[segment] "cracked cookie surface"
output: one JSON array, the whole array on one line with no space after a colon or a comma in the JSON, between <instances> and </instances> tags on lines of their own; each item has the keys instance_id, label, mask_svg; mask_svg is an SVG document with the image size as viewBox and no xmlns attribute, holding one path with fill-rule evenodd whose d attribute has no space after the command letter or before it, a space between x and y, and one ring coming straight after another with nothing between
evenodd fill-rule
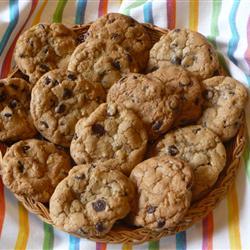
<instances>
[{"instance_id":1,"label":"cracked cookie surface","mask_svg":"<svg viewBox=\"0 0 250 250\"><path fill-rule=\"evenodd\" d=\"M179 66L174 66L170 65L170 66L161 67L161 68L147 75L158 78L164 84L167 86L171 86L177 89L182 95L181 99L182 103L180 109L180 113L174 122L174 126L181 126L189 124L197 120L201 115L203 99L202 96L202 88L199 82L196 77L192 76L188 71Z\"/></svg>"},{"instance_id":2,"label":"cracked cookie surface","mask_svg":"<svg viewBox=\"0 0 250 250\"><path fill-rule=\"evenodd\" d=\"M57 69L47 73L42 77L41 77L32 90L31 101L31 114L35 125L39 132L47 139L56 144L59 144L63 146L69 147L74 133L74 129L75 125L80 118L89 116L90 113L101 103L105 101L105 94L100 84L91 83L82 78L80 75L76 75L61 69Z\"/></svg>"},{"instance_id":3,"label":"cracked cookie surface","mask_svg":"<svg viewBox=\"0 0 250 250\"><path fill-rule=\"evenodd\" d=\"M147 144L147 134L140 119L130 110L119 107L115 104L105 104L100 105L87 119L85 118L78 121L75 128L75 134L70 147L71 156L77 164L90 163L107 162L110 168L120 170L125 174L129 175L133 167L143 159Z\"/></svg>"},{"instance_id":4,"label":"cracked cookie surface","mask_svg":"<svg viewBox=\"0 0 250 250\"><path fill-rule=\"evenodd\" d=\"M130 178L136 185L138 193L138 200L134 200L129 219L135 226L141 226L158 231L177 225L180 220L184 217L190 205L192 195L191 190L193 178L191 167L186 163L178 159L176 159L170 156L157 156L149 159L137 165L131 172Z\"/></svg>"},{"instance_id":5,"label":"cracked cookie surface","mask_svg":"<svg viewBox=\"0 0 250 250\"><path fill-rule=\"evenodd\" d=\"M126 216L130 210L131 202L133 200L135 191L133 184L128 178L119 171L115 170L109 170L105 164L106 163L101 163L96 166L92 164L80 165L76 166L70 171L68 176L58 185L50 201L50 214L52 219L56 226L63 227L66 231L83 235L94 236L98 236L106 234L111 228L116 221Z\"/></svg>"},{"instance_id":6,"label":"cracked cookie surface","mask_svg":"<svg viewBox=\"0 0 250 250\"><path fill-rule=\"evenodd\" d=\"M131 17L127 16L117 13L110 13L98 19L91 25L88 31L87 36L86 42L92 41L96 39L101 40L106 40L114 44L118 44L124 48L137 62L139 66L140 70L146 67L149 55L149 51L153 44L149 35L143 25L139 23Z\"/></svg>"},{"instance_id":7,"label":"cracked cookie surface","mask_svg":"<svg viewBox=\"0 0 250 250\"><path fill-rule=\"evenodd\" d=\"M31 198L37 201L46 203L48 202L58 183L67 176L68 172L71 168L71 161L69 156L64 151L57 148L51 143L44 141L33 139L21 141L12 145L7 151L1 161L1 165L0 170L4 184L15 194Z\"/></svg>"},{"instance_id":8,"label":"cracked cookie surface","mask_svg":"<svg viewBox=\"0 0 250 250\"><path fill-rule=\"evenodd\" d=\"M148 133L149 139L154 139L163 133L170 129L180 110L181 95L177 92L175 87L169 86L165 86L159 79L150 77L151 76L131 73L121 79L116 83L112 87L109 91L107 97L107 103L114 102L121 106L125 107L134 111L139 117L143 122L146 129Z\"/></svg>"},{"instance_id":9,"label":"cracked cookie surface","mask_svg":"<svg viewBox=\"0 0 250 250\"><path fill-rule=\"evenodd\" d=\"M163 139L161 139L152 147L151 152L151 156L163 155L167 155L175 157L185 161L193 168L194 174L194 184L192 190L193 196L193 200L196 200L200 198L210 190L210 189L215 183L220 173L223 169L226 163L226 151L224 146L218 136L208 129L198 125L181 128L174 131L166 134Z\"/></svg>"},{"instance_id":10,"label":"cracked cookie surface","mask_svg":"<svg viewBox=\"0 0 250 250\"><path fill-rule=\"evenodd\" d=\"M206 79L213 76L215 72L217 72L220 66L217 55L213 47L204 36L197 32L192 31L187 29L174 29L167 34L162 36L159 42L154 45L150 52L150 56L148 64L148 72L152 71L155 69L164 65L180 65L190 72L194 75L202 79Z\"/></svg>"},{"instance_id":11,"label":"cracked cookie surface","mask_svg":"<svg viewBox=\"0 0 250 250\"><path fill-rule=\"evenodd\" d=\"M23 79L19 78L8 78L0 80L0 140L3 141L11 142L23 139L27 139L32 137L36 135L36 130L33 124L32 119L30 113L30 103L31 85Z\"/></svg>"},{"instance_id":12,"label":"cracked cookie surface","mask_svg":"<svg viewBox=\"0 0 250 250\"><path fill-rule=\"evenodd\" d=\"M29 79L31 83L35 84L38 79L44 74L49 71L57 68L66 67L68 63L70 56L73 52L76 46L76 34L68 28L62 24L56 23L49 24L41 23L32 27L26 31L18 38L15 50L14 57L19 69L25 74L29 76Z\"/></svg>"},{"instance_id":13,"label":"cracked cookie surface","mask_svg":"<svg viewBox=\"0 0 250 250\"><path fill-rule=\"evenodd\" d=\"M122 47L117 44L110 43L109 41L98 40L95 40L87 42L81 44L77 47L72 55L68 66L68 70L80 74L87 80L96 82L100 82L105 89L109 89L113 84L123 76L121 75L131 72L138 72L139 70L137 63L130 54Z\"/></svg>"},{"instance_id":14,"label":"cracked cookie surface","mask_svg":"<svg viewBox=\"0 0 250 250\"><path fill-rule=\"evenodd\" d=\"M230 77L221 76L217 76L203 81L204 91L203 93L205 101L203 114L198 123L210 129L214 132L220 137L222 141L227 141L234 137L237 133L240 127L244 121L244 108L246 104L247 100L247 90L241 83L234 79Z\"/></svg>"}]
</instances>

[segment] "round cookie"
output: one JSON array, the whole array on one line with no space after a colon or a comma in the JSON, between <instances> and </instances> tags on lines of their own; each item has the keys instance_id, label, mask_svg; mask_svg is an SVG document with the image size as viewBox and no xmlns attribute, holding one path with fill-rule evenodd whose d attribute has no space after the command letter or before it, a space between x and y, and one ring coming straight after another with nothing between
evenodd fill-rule
<instances>
[{"instance_id":1,"label":"round cookie","mask_svg":"<svg viewBox=\"0 0 250 250\"><path fill-rule=\"evenodd\" d=\"M117 44L121 45L125 50L131 54L131 55L138 63L140 70L144 69L146 67L149 55L149 51L153 44L149 35L143 25L139 23L131 17L127 16L117 13L109 13L96 20L90 27L88 31L87 35L86 43L97 39L109 41L110 43Z\"/></svg>"},{"instance_id":2,"label":"round cookie","mask_svg":"<svg viewBox=\"0 0 250 250\"><path fill-rule=\"evenodd\" d=\"M152 71L164 65L180 65L190 72L194 75L202 79L205 79L213 76L214 74L220 67L218 58L216 52L213 47L204 36L197 32L192 31L187 29L174 29L167 34L162 36L159 42L154 45L150 52L150 56L148 64L148 72Z\"/></svg>"},{"instance_id":3,"label":"round cookie","mask_svg":"<svg viewBox=\"0 0 250 250\"><path fill-rule=\"evenodd\" d=\"M68 147L73 137L75 125L80 118L89 116L90 113L101 103L105 101L105 94L100 84L91 83L82 78L80 75L75 75L62 69L57 69L52 71L51 71L41 77L32 90L31 101L31 114L35 125L39 132L47 139L56 144Z\"/></svg>"},{"instance_id":4,"label":"round cookie","mask_svg":"<svg viewBox=\"0 0 250 250\"><path fill-rule=\"evenodd\" d=\"M153 147L151 151L151 156L157 156L166 155L175 157L185 161L193 168L194 174L194 184L192 190L193 196L193 200L196 200L202 197L215 183L220 173L223 169L226 163L226 151L223 145L218 136L208 129L198 125L181 128L174 131L166 134L163 139L159 140Z\"/></svg>"},{"instance_id":5,"label":"round cookie","mask_svg":"<svg viewBox=\"0 0 250 250\"><path fill-rule=\"evenodd\" d=\"M197 120L201 115L203 98L202 97L202 88L199 82L196 77L192 76L188 71L179 66L169 65L171 66L164 66L157 70L149 74L152 78L155 77L162 81L166 86L173 86L178 90L183 93L182 98L182 102L180 114L179 114L174 123L174 126L181 126L189 124Z\"/></svg>"},{"instance_id":6,"label":"round cookie","mask_svg":"<svg viewBox=\"0 0 250 250\"><path fill-rule=\"evenodd\" d=\"M116 83L112 86L108 93L107 98L107 103L114 102L121 106L125 107L134 111L139 117L143 122L148 133L150 139L154 139L165 132L170 129L180 110L181 96L178 92L175 87L169 86L164 85L159 79L148 76L149 75L133 74L131 73L121 79Z\"/></svg>"},{"instance_id":7,"label":"round cookie","mask_svg":"<svg viewBox=\"0 0 250 250\"><path fill-rule=\"evenodd\" d=\"M192 195L191 190L193 178L192 177L192 169L187 163L169 156L160 156L151 158L137 165L131 172L130 178L136 185L138 192L138 199L134 200L129 219L134 225L143 227L158 231L177 225L180 220L184 217L190 205Z\"/></svg>"},{"instance_id":8,"label":"round cookie","mask_svg":"<svg viewBox=\"0 0 250 250\"><path fill-rule=\"evenodd\" d=\"M36 130L33 124L30 113L30 99L31 87L29 83L24 80L20 78L7 78L0 80L0 141L4 141L11 142L24 139L31 138L37 134Z\"/></svg>"},{"instance_id":9,"label":"round cookie","mask_svg":"<svg viewBox=\"0 0 250 250\"><path fill-rule=\"evenodd\" d=\"M239 82L231 77L221 76L217 76L203 81L204 89L203 95L205 100L204 105L204 110L201 118L198 123L210 129L214 132L220 137L222 141L227 141L234 137L237 133L244 120L244 107L247 101L247 91L245 87Z\"/></svg>"},{"instance_id":10,"label":"round cookie","mask_svg":"<svg viewBox=\"0 0 250 250\"><path fill-rule=\"evenodd\" d=\"M81 44L77 47L72 55L68 66L68 70L81 74L86 80L97 82L100 82L105 89L109 89L116 81L120 79L122 75L131 72L138 72L139 70L137 63L129 53L122 47L116 44L114 44L108 41L94 40L87 43L86 42Z\"/></svg>"},{"instance_id":11,"label":"round cookie","mask_svg":"<svg viewBox=\"0 0 250 250\"><path fill-rule=\"evenodd\" d=\"M49 71L57 68L66 67L68 63L70 56L74 50L77 44L76 39L76 34L68 28L62 24L58 23L47 24L41 23L32 27L26 31L18 38L15 50L14 57L17 65L20 70L25 74L29 76L29 81L34 84L42 75Z\"/></svg>"},{"instance_id":12,"label":"round cookie","mask_svg":"<svg viewBox=\"0 0 250 250\"><path fill-rule=\"evenodd\" d=\"M39 202L47 203L53 193L55 188L59 182L67 176L68 172L71 168L71 161L69 156L64 151L59 149L53 144L48 142L35 139L30 139L28 140L20 141L14 144L9 148L1 161L0 172L2 176L3 183L15 194L31 198Z\"/></svg>"},{"instance_id":13,"label":"round cookie","mask_svg":"<svg viewBox=\"0 0 250 250\"><path fill-rule=\"evenodd\" d=\"M75 134L70 146L71 156L77 164L90 163L107 162L110 167L120 170L125 174L129 175L134 166L141 162L144 156L147 144L147 134L140 119L130 110L119 107L115 104L105 104L100 105L87 119L85 118L78 121L75 128Z\"/></svg>"},{"instance_id":14,"label":"round cookie","mask_svg":"<svg viewBox=\"0 0 250 250\"><path fill-rule=\"evenodd\" d=\"M76 166L70 171L68 176L58 185L50 201L50 214L54 224L68 232L91 236L100 236L106 234L117 220L123 218L130 212L131 202L134 197L135 190L133 185L128 178L119 171L115 170L110 170L105 164L107 163L101 163L96 166L93 164L80 165Z\"/></svg>"}]
</instances>

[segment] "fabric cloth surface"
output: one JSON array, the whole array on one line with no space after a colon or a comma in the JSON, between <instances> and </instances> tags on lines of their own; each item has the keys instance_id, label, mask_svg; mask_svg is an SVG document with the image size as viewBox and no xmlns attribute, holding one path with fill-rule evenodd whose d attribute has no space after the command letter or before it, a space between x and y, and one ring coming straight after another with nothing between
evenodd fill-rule
<instances>
[{"instance_id":1,"label":"fabric cloth surface","mask_svg":"<svg viewBox=\"0 0 250 250\"><path fill-rule=\"evenodd\" d=\"M235 0L217 0L211 1L200 0L184 1L170 0L125 0L121 1L115 0L80 0L76 1L68 0L48 0L42 1L34 0L30 1L24 0L0 0L0 75L3 79L8 73L11 67L14 47L19 34L29 27L39 22L62 22L68 25L87 23L94 20L100 16L109 12L120 12L131 16L141 22L150 22L164 28L186 27L200 32L210 39L224 57L232 76L242 82L250 89L250 0L239 1ZM177 250L196 249L208 250L217 249L230 249L235 250L250 249L250 225L249 221L250 199L250 166L249 145L248 142L237 179L232 188L225 198L212 213L186 231L170 237L163 238L159 241L153 241L138 245L118 244L118 245L98 243L83 239L79 239L57 230L48 224L41 222L35 215L29 214L7 189L0 182L0 249L7 250L12 249L21 250L28 249L61 250L65 249L76 250L80 249L89 250L160 250L179 249ZM246 112L248 132L250 132L250 105L248 104Z\"/></svg>"}]
</instances>

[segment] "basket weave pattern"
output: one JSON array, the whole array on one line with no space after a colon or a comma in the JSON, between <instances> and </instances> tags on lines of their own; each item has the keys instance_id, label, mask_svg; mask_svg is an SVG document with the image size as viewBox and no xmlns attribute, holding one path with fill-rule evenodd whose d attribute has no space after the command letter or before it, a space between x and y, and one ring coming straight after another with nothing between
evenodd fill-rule
<instances>
[{"instance_id":1,"label":"basket weave pattern","mask_svg":"<svg viewBox=\"0 0 250 250\"><path fill-rule=\"evenodd\" d=\"M245 143L245 130L243 124L238 133L226 146L227 154L227 164L223 171L220 175L216 183L208 194L202 199L192 204L187 214L180 222L177 226L166 229L160 232L153 232L147 229L131 227L126 225L115 225L110 232L101 238L95 237L89 237L86 235L74 234L75 236L87 238L95 241L111 243L134 243L139 244L151 240L157 240L162 237L172 235L184 230L203 218L215 208L219 201L223 199L226 194L235 180L236 175L240 164L240 158L243 152ZM50 217L48 208L43 204L26 197L15 195L17 199L21 202L28 211L35 214L43 221L49 224L54 225ZM162 35L167 33L168 31L149 24L144 24L145 28L149 31L151 38L154 43L158 41ZM88 29L90 24L85 25L79 25L72 28L77 34L79 37L83 38ZM20 71L16 70L9 75L11 77L24 77ZM60 228L58 229L62 230L64 229Z\"/></svg>"}]
</instances>

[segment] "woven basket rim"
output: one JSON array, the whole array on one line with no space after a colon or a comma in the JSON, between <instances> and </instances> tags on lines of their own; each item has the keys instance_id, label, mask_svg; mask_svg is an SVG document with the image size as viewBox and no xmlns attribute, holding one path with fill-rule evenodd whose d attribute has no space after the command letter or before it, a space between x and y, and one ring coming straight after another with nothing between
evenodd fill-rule
<instances>
[{"instance_id":1,"label":"woven basket rim","mask_svg":"<svg viewBox=\"0 0 250 250\"><path fill-rule=\"evenodd\" d=\"M245 122L240 128L236 136L226 145L227 153L227 163L225 168L220 175L216 183L208 194L200 200L192 204L186 215L177 226L166 229L160 232L153 231L143 228L132 228L125 225L112 228L109 233L101 237L90 237L87 235L82 235L71 233L69 233L75 236L89 239L95 241L109 243L129 243L138 244L152 240L158 240L163 237L172 235L185 230L203 218L212 211L225 196L235 180L236 175L240 165L240 158L243 153L246 139L245 128ZM32 199L14 194L17 199L21 202L28 211L36 215L43 221L52 225L62 231L66 231L62 228L59 228L54 225L50 217L48 208L43 204ZM168 30L159 27L151 24L144 23L143 25L153 37L155 39L159 39L161 35L168 33ZM90 23L82 25L76 25L71 28L77 33L82 34L86 33L90 25ZM9 77L15 77L19 69L15 68L12 73L9 74Z\"/></svg>"}]
</instances>

